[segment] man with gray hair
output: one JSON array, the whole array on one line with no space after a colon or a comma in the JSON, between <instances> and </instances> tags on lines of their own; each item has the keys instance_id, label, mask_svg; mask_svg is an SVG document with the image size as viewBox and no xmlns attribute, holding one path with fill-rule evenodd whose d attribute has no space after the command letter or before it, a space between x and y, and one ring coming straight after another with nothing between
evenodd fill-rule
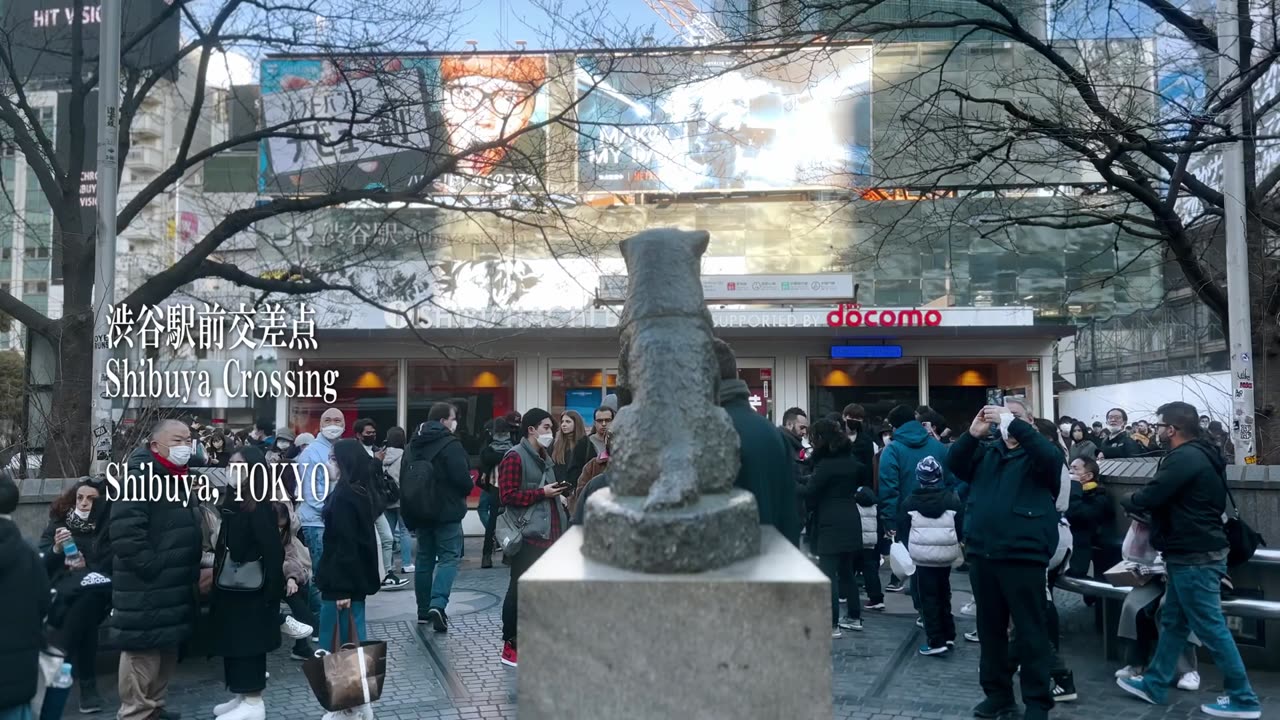
<instances>
[{"instance_id":1,"label":"man with gray hair","mask_svg":"<svg viewBox=\"0 0 1280 720\"><path fill-rule=\"evenodd\" d=\"M192 451L190 431L185 423L166 419L153 430L147 446L136 449L127 461L124 496L112 505L108 529L112 551L112 614L109 630L110 643L121 650L117 685L120 697L119 720L147 720L177 717L164 709L169 680L176 665L179 645L190 636L197 618L197 588L202 550L202 532L195 505L198 501L188 492L186 474Z\"/></svg>"}]
</instances>

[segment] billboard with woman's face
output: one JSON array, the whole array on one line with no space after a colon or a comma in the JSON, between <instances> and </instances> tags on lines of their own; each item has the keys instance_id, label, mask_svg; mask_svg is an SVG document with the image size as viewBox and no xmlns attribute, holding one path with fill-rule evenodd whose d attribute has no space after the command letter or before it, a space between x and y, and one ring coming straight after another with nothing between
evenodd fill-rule
<instances>
[{"instance_id":1,"label":"billboard with woman's face","mask_svg":"<svg viewBox=\"0 0 1280 720\"><path fill-rule=\"evenodd\" d=\"M263 125L276 135L264 142L260 162L261 191L270 194L302 194L382 187L395 191L422 186L424 193L509 192L538 187L545 162L545 130L530 127L547 118L547 68L544 56L469 55L402 59L359 58L336 61L313 59L276 59L265 61L262 70Z\"/></svg>"}]
</instances>

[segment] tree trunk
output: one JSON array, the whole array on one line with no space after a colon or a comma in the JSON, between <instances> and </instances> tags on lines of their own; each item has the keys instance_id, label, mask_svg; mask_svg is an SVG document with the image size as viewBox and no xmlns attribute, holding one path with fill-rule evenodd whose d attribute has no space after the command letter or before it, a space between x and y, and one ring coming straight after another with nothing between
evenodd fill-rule
<instances>
[{"instance_id":1,"label":"tree trunk","mask_svg":"<svg viewBox=\"0 0 1280 720\"><path fill-rule=\"evenodd\" d=\"M93 317L88 303L80 303L76 308L66 307L67 314L57 323L61 331L58 356L59 362L48 419L48 432L41 470L42 477L78 477L88 474L91 460L92 407L93 399L100 390L92 380L92 359Z\"/></svg>"}]
</instances>

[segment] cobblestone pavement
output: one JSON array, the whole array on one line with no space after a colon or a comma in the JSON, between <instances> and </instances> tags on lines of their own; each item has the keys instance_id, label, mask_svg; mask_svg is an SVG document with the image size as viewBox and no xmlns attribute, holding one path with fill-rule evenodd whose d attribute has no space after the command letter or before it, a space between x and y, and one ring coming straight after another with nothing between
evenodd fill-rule
<instances>
[{"instance_id":1,"label":"cobblestone pavement","mask_svg":"<svg viewBox=\"0 0 1280 720\"><path fill-rule=\"evenodd\" d=\"M479 541L470 540L449 608L451 631L441 635L417 624L412 586L401 592L380 593L368 603L369 636L389 642L387 683L375 713L380 720L409 720L419 718L510 720L516 718L515 671L500 664L501 603L509 577L505 567L479 570ZM832 641L834 720L928 720L971 717L971 707L982 698L977 679L978 646L962 641L950 658L920 657L916 651L922 640L908 596L889 594L885 613L864 612L866 631ZM1172 692L1170 707L1151 707L1123 696L1114 684L1113 671L1118 664L1104 660L1092 613L1074 596L1059 591L1057 599L1063 622L1063 652L1074 671L1080 700L1059 705L1053 716L1059 720L1098 720L1109 715L1146 720L1201 717L1198 704L1212 700L1223 687L1214 667L1202 663L1203 689L1200 693ZM182 712L184 720L212 719L211 707L225 698L220 660L189 657L182 662L170 689L169 707ZM312 696L297 662L289 660L287 645L268 658L270 677L266 696L271 720L318 720L323 712ZM1280 675L1254 672L1250 675L1265 707L1280 707ZM956 611L969 599L967 577L957 574L953 579ZM99 680L111 708L116 707L113 674ZM973 619L956 612L959 632L973 629ZM76 717L73 698L67 717Z\"/></svg>"}]
</instances>

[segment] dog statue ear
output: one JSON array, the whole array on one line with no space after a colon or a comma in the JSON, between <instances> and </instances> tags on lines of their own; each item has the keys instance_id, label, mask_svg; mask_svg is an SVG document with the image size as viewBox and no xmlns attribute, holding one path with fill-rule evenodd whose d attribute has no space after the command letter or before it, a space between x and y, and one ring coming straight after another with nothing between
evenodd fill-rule
<instances>
[{"instance_id":1,"label":"dog statue ear","mask_svg":"<svg viewBox=\"0 0 1280 720\"><path fill-rule=\"evenodd\" d=\"M699 257L703 256L708 249L710 237L709 232L705 231L699 231L698 233L699 237L695 249L696 256Z\"/></svg>"}]
</instances>

